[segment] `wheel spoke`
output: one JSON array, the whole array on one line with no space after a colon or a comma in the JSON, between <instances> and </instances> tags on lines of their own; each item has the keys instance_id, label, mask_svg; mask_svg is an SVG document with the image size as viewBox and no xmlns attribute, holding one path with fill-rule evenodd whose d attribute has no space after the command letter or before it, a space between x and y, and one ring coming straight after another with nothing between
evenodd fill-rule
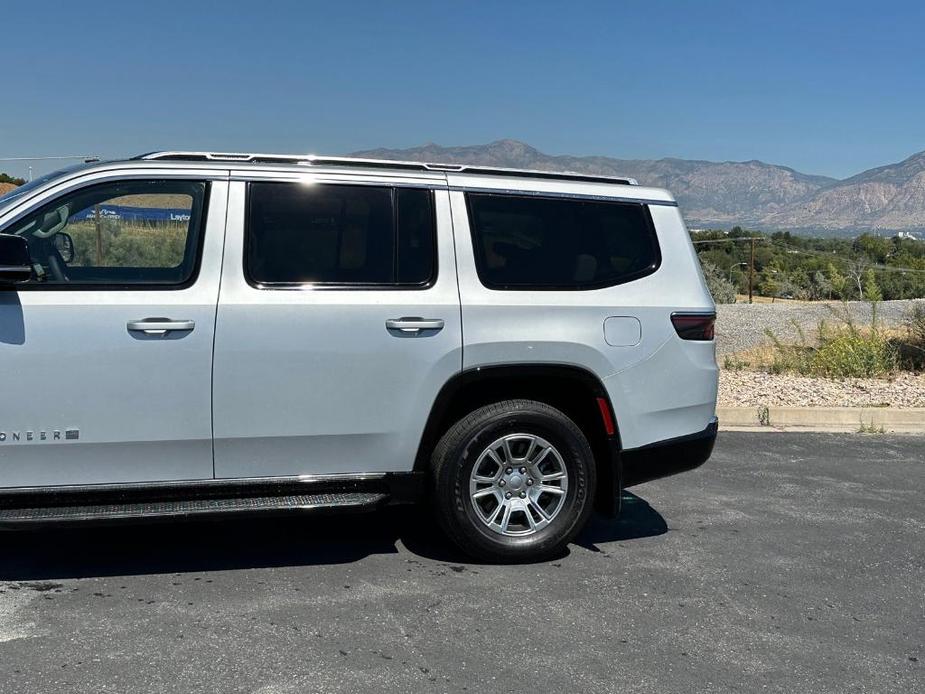
<instances>
[{"instance_id":1,"label":"wheel spoke","mask_svg":"<svg viewBox=\"0 0 925 694\"><path fill-rule=\"evenodd\" d=\"M511 513L512 509L510 503L505 503L507 504L503 504L504 514L501 523L501 529L503 533L508 531Z\"/></svg>"},{"instance_id":2,"label":"wheel spoke","mask_svg":"<svg viewBox=\"0 0 925 694\"><path fill-rule=\"evenodd\" d=\"M544 485L540 485L538 489L540 493L545 492L554 493L552 494L561 495L565 494L565 490L559 487Z\"/></svg>"},{"instance_id":3,"label":"wheel spoke","mask_svg":"<svg viewBox=\"0 0 925 694\"><path fill-rule=\"evenodd\" d=\"M505 507L505 503L500 503L491 513L487 520L489 525L493 524L499 520L498 516L502 514Z\"/></svg>"},{"instance_id":4,"label":"wheel spoke","mask_svg":"<svg viewBox=\"0 0 925 694\"><path fill-rule=\"evenodd\" d=\"M530 531L532 532L536 530L536 523L529 508L530 504L525 502L522 506L522 513L526 516Z\"/></svg>"},{"instance_id":5,"label":"wheel spoke","mask_svg":"<svg viewBox=\"0 0 925 694\"><path fill-rule=\"evenodd\" d=\"M561 480L566 477L566 473L563 471L559 471L554 473L546 474L541 475L541 481L545 482Z\"/></svg>"},{"instance_id":6,"label":"wheel spoke","mask_svg":"<svg viewBox=\"0 0 925 694\"><path fill-rule=\"evenodd\" d=\"M486 496L492 495L499 499L500 504L500 492L493 487L488 487L483 489L475 491L471 495L472 499L482 498Z\"/></svg>"},{"instance_id":7,"label":"wheel spoke","mask_svg":"<svg viewBox=\"0 0 925 694\"><path fill-rule=\"evenodd\" d=\"M541 518L545 521L549 521L551 517L542 507L538 502L537 499L531 497L529 500L530 506L536 510Z\"/></svg>"},{"instance_id":8,"label":"wheel spoke","mask_svg":"<svg viewBox=\"0 0 925 694\"><path fill-rule=\"evenodd\" d=\"M513 456L510 447L510 438L505 438L503 442L503 447L506 461L506 465L510 466L513 461Z\"/></svg>"}]
</instances>

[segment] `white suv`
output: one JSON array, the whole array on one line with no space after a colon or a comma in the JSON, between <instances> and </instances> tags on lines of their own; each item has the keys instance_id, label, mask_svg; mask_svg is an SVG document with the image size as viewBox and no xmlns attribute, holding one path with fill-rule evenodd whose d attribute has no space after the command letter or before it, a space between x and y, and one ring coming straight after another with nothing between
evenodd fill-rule
<instances>
[{"instance_id":1,"label":"white suv","mask_svg":"<svg viewBox=\"0 0 925 694\"><path fill-rule=\"evenodd\" d=\"M385 503L427 499L450 537L466 551L483 559L516 561L545 557L561 549L582 527L594 507L615 514L623 486L695 467L708 459L715 439L717 374L713 338L714 308L677 205L669 193L624 179L447 165L300 156L159 152L127 161L92 163L29 183L0 198L0 362L3 366L3 398L0 407L0 527L178 516L375 509Z\"/></svg>"}]
</instances>

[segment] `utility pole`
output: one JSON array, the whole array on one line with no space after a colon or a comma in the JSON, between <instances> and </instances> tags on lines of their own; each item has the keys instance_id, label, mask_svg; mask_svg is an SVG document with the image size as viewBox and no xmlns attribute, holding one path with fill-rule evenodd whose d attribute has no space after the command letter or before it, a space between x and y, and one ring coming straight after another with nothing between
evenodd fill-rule
<instances>
[{"instance_id":1,"label":"utility pole","mask_svg":"<svg viewBox=\"0 0 925 694\"><path fill-rule=\"evenodd\" d=\"M748 241L750 244L750 258L747 264L749 267L749 304L753 303L755 252L755 242L765 240L765 237L758 237L754 236L750 237L738 236L739 237L712 239L693 240L692 244L696 246L702 244L714 244L718 243L727 244L731 242L741 242ZM744 265L747 263L740 263Z\"/></svg>"},{"instance_id":2,"label":"utility pole","mask_svg":"<svg viewBox=\"0 0 925 694\"><path fill-rule=\"evenodd\" d=\"M754 268L755 237L751 237L750 242L750 250L749 273L749 304L752 304L753 300L753 290Z\"/></svg>"}]
</instances>

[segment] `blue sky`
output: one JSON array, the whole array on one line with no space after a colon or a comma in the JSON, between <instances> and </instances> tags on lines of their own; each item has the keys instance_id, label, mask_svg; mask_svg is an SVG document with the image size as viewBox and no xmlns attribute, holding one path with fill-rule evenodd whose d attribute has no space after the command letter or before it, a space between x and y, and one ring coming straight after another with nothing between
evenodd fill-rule
<instances>
[{"instance_id":1,"label":"blue sky","mask_svg":"<svg viewBox=\"0 0 925 694\"><path fill-rule=\"evenodd\" d=\"M0 158L89 152L108 157L166 148L342 153L376 146L403 147L425 143L476 144L507 137L522 140L552 154L601 154L631 158L679 157L718 160L762 160L839 178L925 150L925 2L579 2L369 2L193 1L55 3L38 1L5 4L0 15L0 45L6 65L0 73ZM23 167L0 162L0 170L21 172Z\"/></svg>"}]
</instances>

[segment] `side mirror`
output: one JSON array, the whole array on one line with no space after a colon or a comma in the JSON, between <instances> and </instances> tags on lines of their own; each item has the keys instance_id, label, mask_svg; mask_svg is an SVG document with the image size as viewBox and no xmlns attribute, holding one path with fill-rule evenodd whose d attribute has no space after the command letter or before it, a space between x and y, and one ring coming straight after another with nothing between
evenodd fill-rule
<instances>
[{"instance_id":1,"label":"side mirror","mask_svg":"<svg viewBox=\"0 0 925 694\"><path fill-rule=\"evenodd\" d=\"M28 281L32 276L32 264L26 240L19 236L0 234L0 284L13 284Z\"/></svg>"},{"instance_id":2,"label":"side mirror","mask_svg":"<svg viewBox=\"0 0 925 694\"><path fill-rule=\"evenodd\" d=\"M73 238L67 232L58 232L54 237L54 241L55 247L65 264L70 264L73 260L75 255Z\"/></svg>"}]
</instances>

